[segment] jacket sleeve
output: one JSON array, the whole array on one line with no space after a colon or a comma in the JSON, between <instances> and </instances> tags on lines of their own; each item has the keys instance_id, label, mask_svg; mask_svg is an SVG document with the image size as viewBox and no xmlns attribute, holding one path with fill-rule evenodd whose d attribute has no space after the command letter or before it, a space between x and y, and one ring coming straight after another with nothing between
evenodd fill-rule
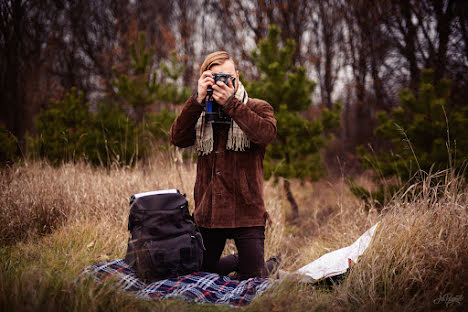
<instances>
[{"instance_id":1,"label":"jacket sleeve","mask_svg":"<svg viewBox=\"0 0 468 312\"><path fill-rule=\"evenodd\" d=\"M173 145L180 147L188 147L194 145L196 136L195 126L203 110L203 105L202 105L196 101L196 93L188 99L184 105L180 114L175 120L172 125L170 131L170 140Z\"/></svg>"},{"instance_id":2,"label":"jacket sleeve","mask_svg":"<svg viewBox=\"0 0 468 312\"><path fill-rule=\"evenodd\" d=\"M231 97L226 103L223 108L226 113L232 118L233 118L242 130L253 143L266 146L276 137L277 128L276 127L276 120L274 117L274 112L272 106L265 101L257 99L249 99L246 105L245 105L235 97Z\"/></svg>"}]
</instances>

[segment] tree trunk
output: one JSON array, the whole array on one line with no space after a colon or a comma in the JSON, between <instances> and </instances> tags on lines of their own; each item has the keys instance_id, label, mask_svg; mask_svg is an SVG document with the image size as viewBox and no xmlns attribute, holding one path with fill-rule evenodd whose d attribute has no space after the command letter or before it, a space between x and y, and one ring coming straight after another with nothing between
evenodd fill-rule
<instances>
[{"instance_id":1,"label":"tree trunk","mask_svg":"<svg viewBox=\"0 0 468 312\"><path fill-rule=\"evenodd\" d=\"M405 45L400 52L407 60L409 65L410 79L410 89L415 92L419 89L419 78L420 70L418 65L416 48L417 40L417 28L413 23L410 3L406 2L401 2L401 9L402 19L405 23L406 30L403 34ZM403 30L405 27L401 26Z\"/></svg>"},{"instance_id":2,"label":"tree trunk","mask_svg":"<svg viewBox=\"0 0 468 312\"><path fill-rule=\"evenodd\" d=\"M134 106L135 118L136 124L139 125L143 122L145 114L145 106L140 105L136 105Z\"/></svg>"},{"instance_id":3,"label":"tree trunk","mask_svg":"<svg viewBox=\"0 0 468 312\"><path fill-rule=\"evenodd\" d=\"M291 206L293 220L297 220L299 217L298 205L297 204L293 195L291 191L289 179L284 179L284 184L283 184L286 195L289 202Z\"/></svg>"}]
</instances>

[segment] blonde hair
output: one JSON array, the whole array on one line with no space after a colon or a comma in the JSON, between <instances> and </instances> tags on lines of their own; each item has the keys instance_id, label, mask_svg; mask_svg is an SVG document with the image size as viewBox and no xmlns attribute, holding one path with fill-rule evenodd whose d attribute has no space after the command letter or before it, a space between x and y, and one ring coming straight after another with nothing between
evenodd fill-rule
<instances>
[{"instance_id":1,"label":"blonde hair","mask_svg":"<svg viewBox=\"0 0 468 312\"><path fill-rule=\"evenodd\" d=\"M216 65L220 65L224 64L227 60L231 60L234 64L235 67L235 63L234 61L226 51L215 51L217 52L210 53L205 59L201 66L200 71L200 75L205 71Z\"/></svg>"}]
</instances>

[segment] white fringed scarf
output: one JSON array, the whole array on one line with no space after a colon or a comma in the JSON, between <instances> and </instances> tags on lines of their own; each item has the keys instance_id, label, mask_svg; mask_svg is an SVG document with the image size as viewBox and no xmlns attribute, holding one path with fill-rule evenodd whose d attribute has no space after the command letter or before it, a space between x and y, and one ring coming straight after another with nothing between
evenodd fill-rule
<instances>
[{"instance_id":1,"label":"white fringed scarf","mask_svg":"<svg viewBox=\"0 0 468 312\"><path fill-rule=\"evenodd\" d=\"M202 155L207 155L213 151L213 128L211 123L207 123L205 119L206 112L203 111L196 125L196 144L195 142L196 150ZM226 149L236 151L245 151L245 148L250 148L250 141L235 121L231 118L231 124L228 132L228 136L226 144ZM248 100L248 96L242 83L238 79L238 86L235 97L245 105Z\"/></svg>"}]
</instances>

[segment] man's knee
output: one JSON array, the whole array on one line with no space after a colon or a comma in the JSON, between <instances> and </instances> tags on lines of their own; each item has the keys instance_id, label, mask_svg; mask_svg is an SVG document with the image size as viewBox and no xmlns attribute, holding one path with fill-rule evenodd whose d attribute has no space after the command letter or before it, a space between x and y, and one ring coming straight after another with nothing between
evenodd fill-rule
<instances>
[{"instance_id":1,"label":"man's knee","mask_svg":"<svg viewBox=\"0 0 468 312\"><path fill-rule=\"evenodd\" d=\"M234 239L239 253L239 279L245 279L253 277L262 277L266 275L264 259L264 227L257 227L253 228L244 228L238 236Z\"/></svg>"}]
</instances>

